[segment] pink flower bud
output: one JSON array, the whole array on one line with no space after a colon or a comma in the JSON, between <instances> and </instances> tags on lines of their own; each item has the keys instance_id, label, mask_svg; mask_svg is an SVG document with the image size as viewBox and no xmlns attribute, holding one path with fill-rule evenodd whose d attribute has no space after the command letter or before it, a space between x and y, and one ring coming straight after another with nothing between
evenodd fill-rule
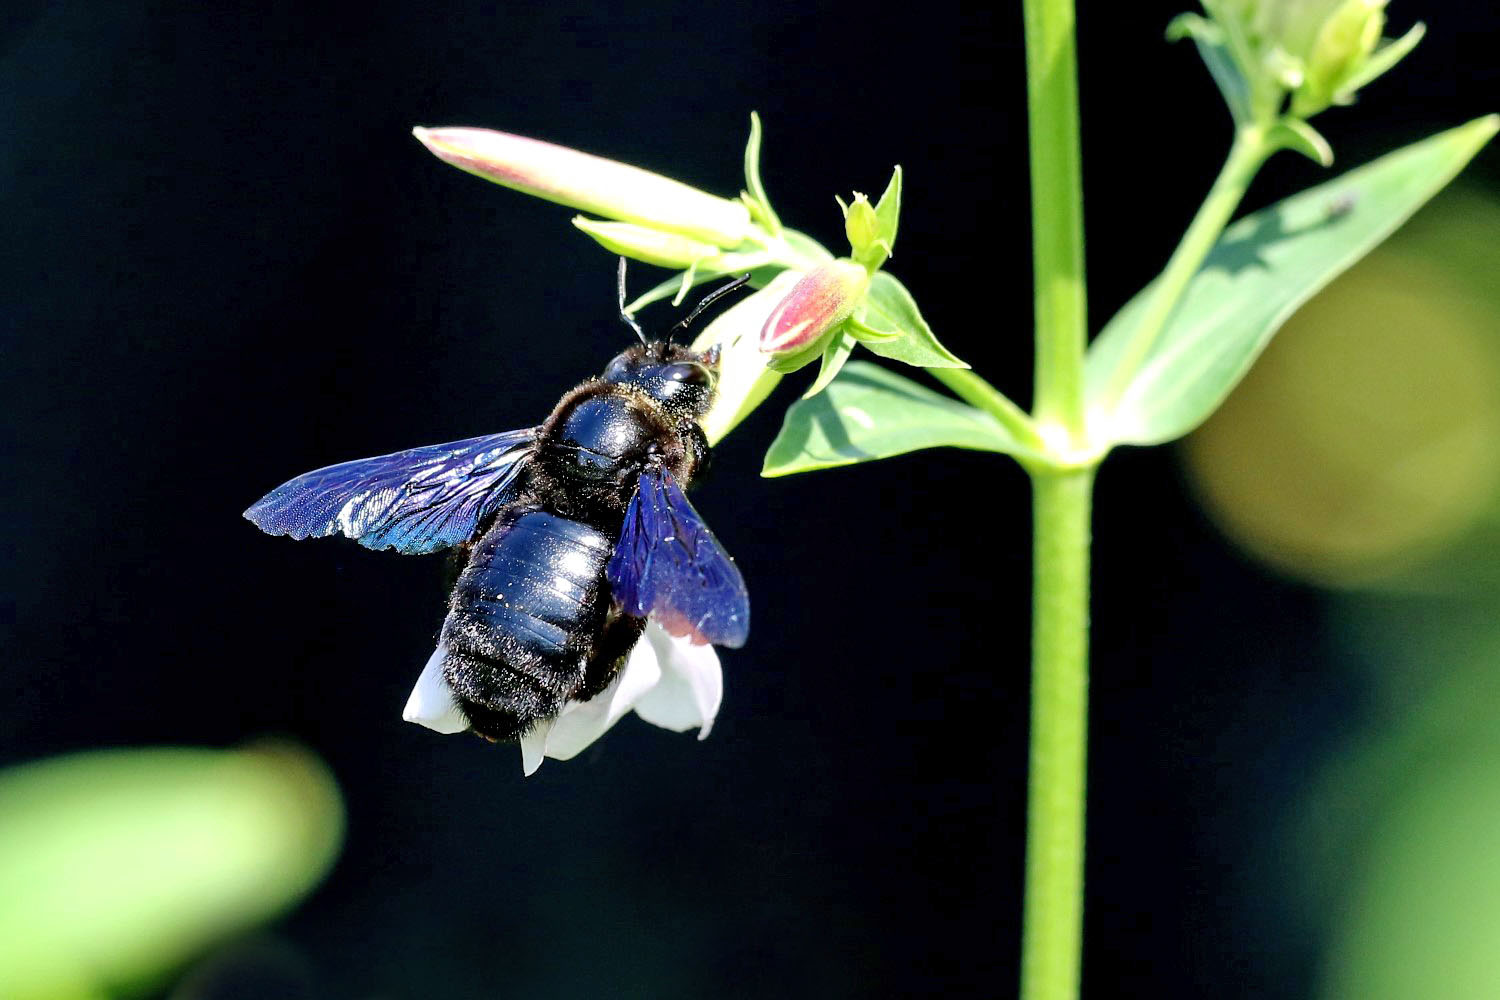
<instances>
[{"instance_id":1,"label":"pink flower bud","mask_svg":"<svg viewBox=\"0 0 1500 1000\"><path fill-rule=\"evenodd\" d=\"M759 347L762 352L785 355L808 350L849 317L862 300L869 283L869 274L865 268L847 259L837 259L819 265L800 279L769 315L761 331Z\"/></svg>"},{"instance_id":2,"label":"pink flower bud","mask_svg":"<svg viewBox=\"0 0 1500 1000\"><path fill-rule=\"evenodd\" d=\"M743 203L713 195L652 172L554 144L487 129L454 127L429 129L413 128L413 135L442 160L481 177L529 194L608 218L683 234L725 248L738 247L750 230L749 212Z\"/></svg>"}]
</instances>

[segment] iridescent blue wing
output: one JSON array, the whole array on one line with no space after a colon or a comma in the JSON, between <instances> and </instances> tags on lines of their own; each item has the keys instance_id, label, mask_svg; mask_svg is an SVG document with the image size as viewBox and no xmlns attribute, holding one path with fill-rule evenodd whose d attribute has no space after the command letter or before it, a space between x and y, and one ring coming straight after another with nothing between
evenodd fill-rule
<instances>
[{"instance_id":1,"label":"iridescent blue wing","mask_svg":"<svg viewBox=\"0 0 1500 1000\"><path fill-rule=\"evenodd\" d=\"M301 539L341 533L374 550L390 547L407 554L432 552L468 541L479 524L506 502L535 448L535 430L529 429L484 436L338 464L304 474L275 489L245 511L244 516L267 533Z\"/></svg>"},{"instance_id":2,"label":"iridescent blue wing","mask_svg":"<svg viewBox=\"0 0 1500 1000\"><path fill-rule=\"evenodd\" d=\"M749 623L748 594L740 572L666 469L644 471L627 511L621 536L606 570L614 598L628 614L656 619L672 634L731 647L741 647L747 639Z\"/></svg>"}]
</instances>

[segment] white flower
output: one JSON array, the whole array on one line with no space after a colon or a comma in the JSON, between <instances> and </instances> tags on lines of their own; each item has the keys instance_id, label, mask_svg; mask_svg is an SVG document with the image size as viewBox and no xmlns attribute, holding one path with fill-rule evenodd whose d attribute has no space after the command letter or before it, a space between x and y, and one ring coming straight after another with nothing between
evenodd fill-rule
<instances>
[{"instance_id":1,"label":"white flower","mask_svg":"<svg viewBox=\"0 0 1500 1000\"><path fill-rule=\"evenodd\" d=\"M611 685L589 701L569 701L556 718L541 722L520 738L524 773L531 776L547 756L560 760L571 759L599 738L632 709L647 722L679 733L697 727L699 740L707 738L722 699L722 673L714 648L671 635L652 619ZM469 728L440 669L447 650L440 644L425 666L403 712L403 718L442 733L457 733Z\"/></svg>"},{"instance_id":2,"label":"white flower","mask_svg":"<svg viewBox=\"0 0 1500 1000\"><path fill-rule=\"evenodd\" d=\"M446 656L446 647L440 643L424 667L403 711L403 718L443 734L463 732L469 728L469 723L460 710L454 696L441 671L441 665Z\"/></svg>"}]
</instances>

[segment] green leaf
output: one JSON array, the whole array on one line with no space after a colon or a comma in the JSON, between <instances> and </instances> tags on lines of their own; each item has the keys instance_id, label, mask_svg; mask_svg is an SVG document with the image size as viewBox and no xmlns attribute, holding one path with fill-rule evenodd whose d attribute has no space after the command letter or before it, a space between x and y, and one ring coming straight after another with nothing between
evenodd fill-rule
<instances>
[{"instance_id":1,"label":"green leaf","mask_svg":"<svg viewBox=\"0 0 1500 1000\"><path fill-rule=\"evenodd\" d=\"M886 253L889 257L893 251L899 223L903 175L901 165L896 165L888 185L875 206L875 212L879 222L879 235L885 246Z\"/></svg>"},{"instance_id":2,"label":"green leaf","mask_svg":"<svg viewBox=\"0 0 1500 1000\"><path fill-rule=\"evenodd\" d=\"M1426 28L1424 23L1418 22L1400 39L1386 40L1373 52L1353 75L1341 84L1338 97L1342 101L1352 101L1355 92L1386 72L1407 55L1424 36Z\"/></svg>"},{"instance_id":3,"label":"green leaf","mask_svg":"<svg viewBox=\"0 0 1500 1000\"><path fill-rule=\"evenodd\" d=\"M1212 21L1200 15L1191 13L1182 13L1173 18L1167 25L1165 36L1169 42L1175 42L1187 38L1201 38L1213 44L1223 44L1223 30Z\"/></svg>"},{"instance_id":4,"label":"green leaf","mask_svg":"<svg viewBox=\"0 0 1500 1000\"><path fill-rule=\"evenodd\" d=\"M1252 116L1249 84L1234 58L1224 29L1214 22L1195 14L1184 13L1173 19L1167 27L1167 38L1171 41L1191 38L1222 94L1234 120L1240 123L1249 122Z\"/></svg>"},{"instance_id":5,"label":"green leaf","mask_svg":"<svg viewBox=\"0 0 1500 1000\"><path fill-rule=\"evenodd\" d=\"M898 280L885 271L873 274L860 322L881 334L900 334L896 339L865 339L865 346L875 354L918 367L961 368L971 367L940 344L924 319L911 295Z\"/></svg>"},{"instance_id":6,"label":"green leaf","mask_svg":"<svg viewBox=\"0 0 1500 1000\"><path fill-rule=\"evenodd\" d=\"M806 265L807 269L820 263L833 259L833 254L813 238L796 230L783 229L782 238L792 252L800 259L797 263ZM789 262L786 266L792 266Z\"/></svg>"},{"instance_id":7,"label":"green leaf","mask_svg":"<svg viewBox=\"0 0 1500 1000\"><path fill-rule=\"evenodd\" d=\"M899 331L882 331L869 326L856 317L852 317L845 323L846 331L856 340L863 343L880 342L887 342L900 339L903 334Z\"/></svg>"},{"instance_id":8,"label":"green leaf","mask_svg":"<svg viewBox=\"0 0 1500 1000\"><path fill-rule=\"evenodd\" d=\"M755 203L751 208L752 214L758 217L773 235L780 235L782 231L780 222L770 204L761 180L759 166L762 138L762 126L757 112L752 111L750 133L745 152L744 169L748 195Z\"/></svg>"},{"instance_id":9,"label":"green leaf","mask_svg":"<svg viewBox=\"0 0 1500 1000\"><path fill-rule=\"evenodd\" d=\"M809 399L821 393L840 372L852 352L857 341L844 329L840 329L829 339L822 356L822 362L818 376L802 398Z\"/></svg>"},{"instance_id":10,"label":"green leaf","mask_svg":"<svg viewBox=\"0 0 1500 1000\"><path fill-rule=\"evenodd\" d=\"M1334 158L1331 146L1324 137L1305 121L1289 117L1281 120L1270 131L1268 139L1281 147L1298 152L1324 168L1332 165Z\"/></svg>"},{"instance_id":11,"label":"green leaf","mask_svg":"<svg viewBox=\"0 0 1500 1000\"><path fill-rule=\"evenodd\" d=\"M822 356L829 341L836 338L830 335L796 353L771 357L766 363L766 367L775 373L783 375L792 373L811 364Z\"/></svg>"},{"instance_id":12,"label":"green leaf","mask_svg":"<svg viewBox=\"0 0 1500 1000\"><path fill-rule=\"evenodd\" d=\"M1091 434L1099 445L1161 443L1187 434L1213 412L1243 376L1280 326L1300 305L1376 246L1454 177L1500 127L1500 116L1490 115L1409 146L1239 221L1227 230L1192 281L1156 344L1112 410L1106 410L1102 397L1152 288L1141 291L1111 320L1089 350L1085 372Z\"/></svg>"},{"instance_id":13,"label":"green leaf","mask_svg":"<svg viewBox=\"0 0 1500 1000\"><path fill-rule=\"evenodd\" d=\"M1041 456L1021 445L1000 423L984 412L934 392L906 378L868 362L850 362L819 396L794 403L787 411L783 427L767 453L762 472L763 476L780 476L886 458L925 448L954 447L1011 454L1021 458L1041 460Z\"/></svg>"}]
</instances>

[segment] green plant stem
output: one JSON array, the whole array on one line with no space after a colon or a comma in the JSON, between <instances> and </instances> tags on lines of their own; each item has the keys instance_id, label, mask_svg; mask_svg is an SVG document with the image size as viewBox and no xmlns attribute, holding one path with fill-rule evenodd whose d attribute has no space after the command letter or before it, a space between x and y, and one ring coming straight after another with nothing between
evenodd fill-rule
<instances>
[{"instance_id":1,"label":"green plant stem","mask_svg":"<svg viewBox=\"0 0 1500 1000\"><path fill-rule=\"evenodd\" d=\"M1089 502L1095 465L1080 469L1030 467L1034 492L1034 573L1032 577L1032 699L1031 762L1026 813L1026 898L1022 924L1022 1000L1074 1000L1078 996L1083 940L1083 788L1088 740ZM1037 313L1037 399L1032 410L1036 428L1061 467L1086 439L1083 405L1083 353L1089 341L1083 268L1083 172L1079 141L1079 66L1072 0L1023 0L1026 25L1026 99L1032 187L1032 252Z\"/></svg>"},{"instance_id":2,"label":"green plant stem","mask_svg":"<svg viewBox=\"0 0 1500 1000\"><path fill-rule=\"evenodd\" d=\"M1036 343L1034 416L1040 425L1061 427L1074 444L1081 443L1083 432L1082 364L1087 337L1081 178L1074 8L1072 0L1024 0L1033 246Z\"/></svg>"},{"instance_id":3,"label":"green plant stem","mask_svg":"<svg viewBox=\"0 0 1500 1000\"><path fill-rule=\"evenodd\" d=\"M1233 215L1260 166L1279 146L1269 138L1267 126L1244 123L1238 127L1227 159L1209 193L1162 273L1152 285L1151 297L1114 370L1102 396L1095 404L1110 409L1118 402L1156 343L1186 290Z\"/></svg>"},{"instance_id":4,"label":"green plant stem","mask_svg":"<svg viewBox=\"0 0 1500 1000\"><path fill-rule=\"evenodd\" d=\"M1086 782L1091 495L1097 458L1069 470L1065 448L1076 447L1083 437L1082 390L1084 295L1072 9L1068 0L1026 0L1026 16L1032 152L1034 238L1037 302L1037 426L1060 461L1056 467L1029 467L1033 481L1034 541L1031 746L1028 785L1027 844L1021 973L1021 1000L1077 1000L1081 978ZM1190 281L1228 223L1260 165L1276 147L1262 126L1240 126L1224 168L1159 280L1105 398L1112 404L1150 353ZM1045 432L1049 425L1066 428L1069 440L1061 443Z\"/></svg>"},{"instance_id":5,"label":"green plant stem","mask_svg":"<svg viewBox=\"0 0 1500 1000\"><path fill-rule=\"evenodd\" d=\"M930 368L926 372L950 389L959 398L994 417L1024 445L1039 452L1046 447L1029 415L1016 404L986 380L971 370L950 368Z\"/></svg>"},{"instance_id":6,"label":"green plant stem","mask_svg":"<svg viewBox=\"0 0 1500 1000\"><path fill-rule=\"evenodd\" d=\"M1078 996L1081 963L1086 775L1091 495L1095 468L1033 473L1034 546L1031 719L1021 983L1021 1000L1073 1000Z\"/></svg>"},{"instance_id":7,"label":"green plant stem","mask_svg":"<svg viewBox=\"0 0 1500 1000\"><path fill-rule=\"evenodd\" d=\"M1087 655L1091 493L1096 457L1079 468L1066 467L1087 441L1083 400L1083 361L1087 341L1081 175L1074 6L1072 0L1023 0L1026 45L1036 328L1034 424L1057 466L1028 466L1034 487L1034 541L1031 746L1028 785L1027 844L1021 973L1022 1000L1076 1000L1081 974L1088 662Z\"/></svg>"}]
</instances>

